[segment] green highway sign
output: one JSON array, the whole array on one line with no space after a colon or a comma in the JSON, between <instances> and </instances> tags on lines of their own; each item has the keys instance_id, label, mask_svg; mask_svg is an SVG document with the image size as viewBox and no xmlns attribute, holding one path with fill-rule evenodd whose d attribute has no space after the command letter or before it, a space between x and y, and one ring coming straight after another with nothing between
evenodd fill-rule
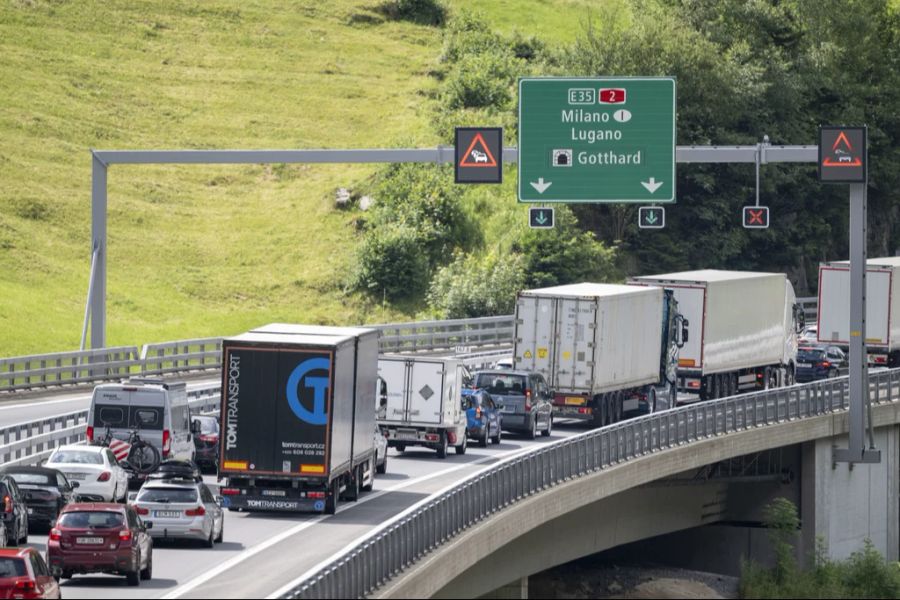
<instances>
[{"instance_id":1,"label":"green highway sign","mask_svg":"<svg viewBox=\"0 0 900 600\"><path fill-rule=\"evenodd\" d=\"M518 174L518 198L520 202L586 202L621 203L638 202L668 203L675 201L675 79L670 77L633 77L615 78L599 77L595 78L522 78L519 83Z\"/></svg>"},{"instance_id":2,"label":"green highway sign","mask_svg":"<svg viewBox=\"0 0 900 600\"><path fill-rule=\"evenodd\" d=\"M643 206L639 208L639 228L644 229L661 229L665 227L665 207L647 206Z\"/></svg>"}]
</instances>

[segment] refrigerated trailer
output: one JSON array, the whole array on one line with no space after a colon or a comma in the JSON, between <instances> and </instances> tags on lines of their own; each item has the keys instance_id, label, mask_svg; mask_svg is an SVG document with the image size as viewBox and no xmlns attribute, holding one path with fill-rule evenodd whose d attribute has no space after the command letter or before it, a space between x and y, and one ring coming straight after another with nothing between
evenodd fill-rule
<instances>
[{"instance_id":1,"label":"refrigerated trailer","mask_svg":"<svg viewBox=\"0 0 900 600\"><path fill-rule=\"evenodd\" d=\"M797 303L792 285L784 274L711 270L700 270L631 278L630 283L638 285L659 286L673 291L681 313L690 324L691 337L681 350L678 363L679 390L700 394L701 399L726 397L742 392L790 385L794 382L798 336L803 324L802 307Z\"/></svg>"},{"instance_id":2,"label":"refrigerated trailer","mask_svg":"<svg viewBox=\"0 0 900 600\"><path fill-rule=\"evenodd\" d=\"M355 501L361 490L372 489L375 467L375 388L377 375L378 331L366 329L273 324L223 341L219 475L225 478L220 490L226 507L235 510L335 512L339 498Z\"/></svg>"},{"instance_id":3,"label":"refrigerated trailer","mask_svg":"<svg viewBox=\"0 0 900 600\"><path fill-rule=\"evenodd\" d=\"M517 296L514 339L514 369L541 373L553 393L553 416L591 421L595 427L615 422L631 414L647 412L674 405L676 397L675 376L679 345L687 334L672 293L654 287L583 283L522 291Z\"/></svg>"},{"instance_id":4,"label":"refrigerated trailer","mask_svg":"<svg viewBox=\"0 0 900 600\"><path fill-rule=\"evenodd\" d=\"M900 257L868 258L866 272L866 343L869 363L877 365L884 365L892 368L900 366L900 298ZM819 342L841 346L848 350L850 337L850 261L821 263L819 270L817 333Z\"/></svg>"},{"instance_id":5,"label":"refrigerated trailer","mask_svg":"<svg viewBox=\"0 0 900 600\"><path fill-rule=\"evenodd\" d=\"M388 441L388 445L402 452L409 446L423 446L436 450L438 458L446 458L449 446L454 446L457 454L464 454L467 447L466 427L467 421L465 410L462 404L462 391L465 368L460 360L451 359L382 355L378 361L378 399L377 422Z\"/></svg>"}]
</instances>

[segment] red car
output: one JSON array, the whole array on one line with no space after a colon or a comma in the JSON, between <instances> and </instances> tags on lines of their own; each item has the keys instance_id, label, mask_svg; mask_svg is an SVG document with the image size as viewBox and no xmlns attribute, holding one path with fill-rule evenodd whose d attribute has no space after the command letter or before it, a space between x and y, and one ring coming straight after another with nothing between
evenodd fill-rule
<instances>
[{"instance_id":1,"label":"red car","mask_svg":"<svg viewBox=\"0 0 900 600\"><path fill-rule=\"evenodd\" d=\"M61 598L60 588L40 554L33 547L11 549L0 549L0 598L12 598L33 599L46 598L57 599Z\"/></svg>"},{"instance_id":2,"label":"red car","mask_svg":"<svg viewBox=\"0 0 900 600\"><path fill-rule=\"evenodd\" d=\"M69 579L76 573L113 573L126 576L129 585L138 586L140 580L150 580L152 575L152 540L147 531L148 526L142 523L133 507L110 503L78 503L67 505L62 511L48 538L48 562L53 573Z\"/></svg>"}]
</instances>

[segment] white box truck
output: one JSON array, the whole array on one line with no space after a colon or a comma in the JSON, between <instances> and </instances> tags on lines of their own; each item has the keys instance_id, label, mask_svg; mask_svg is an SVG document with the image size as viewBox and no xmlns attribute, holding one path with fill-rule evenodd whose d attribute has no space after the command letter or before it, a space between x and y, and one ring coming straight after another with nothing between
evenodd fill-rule
<instances>
[{"instance_id":1,"label":"white box truck","mask_svg":"<svg viewBox=\"0 0 900 600\"><path fill-rule=\"evenodd\" d=\"M703 400L730 396L743 392L793 384L799 333L803 326L802 308L796 301L793 286L784 274L711 270L699 270L632 278L631 284L658 286L673 290L680 312L690 324L691 338L681 349L678 366L679 389L689 392L698 393Z\"/></svg>"},{"instance_id":2,"label":"white box truck","mask_svg":"<svg viewBox=\"0 0 900 600\"><path fill-rule=\"evenodd\" d=\"M894 367L900 366L900 294L900 257L868 259L866 271L866 342L869 363ZM850 338L850 261L821 263L819 271L817 332L819 342L848 347Z\"/></svg>"},{"instance_id":3,"label":"white box truck","mask_svg":"<svg viewBox=\"0 0 900 600\"><path fill-rule=\"evenodd\" d=\"M650 412L675 404L675 374L679 344L686 332L671 293L658 288L607 284L581 283L519 292L516 305L514 343L514 368L542 374L552 391L555 417L589 420L597 427L618 421L634 412Z\"/></svg>"},{"instance_id":4,"label":"white box truck","mask_svg":"<svg viewBox=\"0 0 900 600\"><path fill-rule=\"evenodd\" d=\"M376 409L377 421L390 446L402 452L409 446L423 446L437 450L438 458L446 458L449 446L454 446L457 454L464 454L467 446L466 428L467 418L463 407L461 391L466 371L462 361L455 359L430 358L393 355L381 355L378 361L378 382L376 392L378 405Z\"/></svg>"}]
</instances>

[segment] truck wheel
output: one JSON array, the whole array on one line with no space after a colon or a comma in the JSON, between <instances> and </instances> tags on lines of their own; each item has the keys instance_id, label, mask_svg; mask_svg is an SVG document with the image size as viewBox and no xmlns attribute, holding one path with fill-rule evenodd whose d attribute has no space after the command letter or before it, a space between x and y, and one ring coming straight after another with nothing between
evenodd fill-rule
<instances>
[{"instance_id":1,"label":"truck wheel","mask_svg":"<svg viewBox=\"0 0 900 600\"><path fill-rule=\"evenodd\" d=\"M465 455L467 448L467 434L461 435L462 441L459 445L455 446L455 450L457 455Z\"/></svg>"},{"instance_id":2,"label":"truck wheel","mask_svg":"<svg viewBox=\"0 0 900 600\"><path fill-rule=\"evenodd\" d=\"M649 389L647 396L648 407L651 414L657 412L657 393L655 388L651 386Z\"/></svg>"},{"instance_id":3,"label":"truck wheel","mask_svg":"<svg viewBox=\"0 0 900 600\"><path fill-rule=\"evenodd\" d=\"M613 405L612 409L613 423L623 420L624 414L624 393L620 391L613 394Z\"/></svg>"},{"instance_id":4,"label":"truck wheel","mask_svg":"<svg viewBox=\"0 0 900 600\"><path fill-rule=\"evenodd\" d=\"M360 494L360 483L362 475L360 466L354 471L344 493L344 499L355 503L359 498Z\"/></svg>"},{"instance_id":5,"label":"truck wheel","mask_svg":"<svg viewBox=\"0 0 900 600\"><path fill-rule=\"evenodd\" d=\"M399 452L405 452L406 446L405 444L399 444L395 447L398 451Z\"/></svg>"},{"instance_id":6,"label":"truck wheel","mask_svg":"<svg viewBox=\"0 0 900 600\"><path fill-rule=\"evenodd\" d=\"M448 444L448 440L445 432L440 433L440 439L438 443L437 452L438 458L443 459L447 458Z\"/></svg>"},{"instance_id":7,"label":"truck wheel","mask_svg":"<svg viewBox=\"0 0 900 600\"><path fill-rule=\"evenodd\" d=\"M605 425L604 418L606 410L605 407L605 394L595 396L592 405L592 411L591 428L599 428Z\"/></svg>"}]
</instances>

